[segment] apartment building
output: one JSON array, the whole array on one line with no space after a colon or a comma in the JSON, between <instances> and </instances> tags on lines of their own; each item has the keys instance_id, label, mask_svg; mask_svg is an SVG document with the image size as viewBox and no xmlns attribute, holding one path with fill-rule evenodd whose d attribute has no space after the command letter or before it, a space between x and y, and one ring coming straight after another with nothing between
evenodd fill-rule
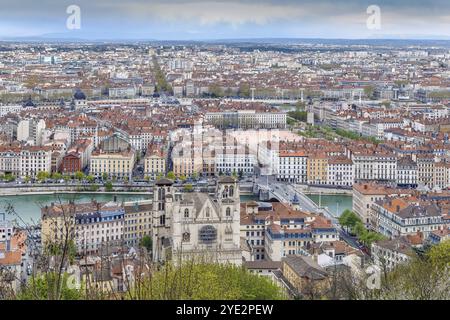
<instances>
[{"instance_id":1,"label":"apartment building","mask_svg":"<svg viewBox=\"0 0 450 320\"><path fill-rule=\"evenodd\" d=\"M277 181L283 181L302 184L307 183L307 169L308 157L304 151L292 152L284 151L279 153L277 168L278 166Z\"/></svg>"},{"instance_id":2,"label":"apartment building","mask_svg":"<svg viewBox=\"0 0 450 320\"><path fill-rule=\"evenodd\" d=\"M386 153L352 153L352 159L354 166L354 175L355 181L373 180L382 181L396 181L397 169L397 159L395 155Z\"/></svg>"},{"instance_id":3,"label":"apartment building","mask_svg":"<svg viewBox=\"0 0 450 320\"><path fill-rule=\"evenodd\" d=\"M92 152L90 163L90 174L91 174L97 177L101 177L105 174L107 174L109 178L117 178L122 179L124 178L131 179L134 166L135 162L135 151L131 149L123 151L111 153L109 152L104 152L101 150L96 150Z\"/></svg>"},{"instance_id":4,"label":"apartment building","mask_svg":"<svg viewBox=\"0 0 450 320\"><path fill-rule=\"evenodd\" d=\"M308 156L307 167L307 180L308 184L315 184L319 185L328 183L327 179L328 177L327 173L328 161L328 157L323 153L318 153L316 154L312 154Z\"/></svg>"},{"instance_id":5,"label":"apartment building","mask_svg":"<svg viewBox=\"0 0 450 320\"><path fill-rule=\"evenodd\" d=\"M431 232L443 229L446 227L441 208L435 202L426 202L420 201L414 198L404 198L392 198L376 201L372 206L375 215L377 219L376 231L390 238L393 238L415 233L420 232L427 238Z\"/></svg>"},{"instance_id":6,"label":"apartment building","mask_svg":"<svg viewBox=\"0 0 450 320\"><path fill-rule=\"evenodd\" d=\"M140 200L142 201L126 202L123 204L124 208L124 234L123 238L125 243L129 246L138 246L141 239L145 236L151 236L151 227L152 213L153 207L152 200Z\"/></svg>"},{"instance_id":7,"label":"apartment building","mask_svg":"<svg viewBox=\"0 0 450 320\"><path fill-rule=\"evenodd\" d=\"M353 185L354 179L354 171L353 164L352 160L344 156L329 157L327 164L328 164L327 171L327 183L328 185L349 187Z\"/></svg>"},{"instance_id":8,"label":"apartment building","mask_svg":"<svg viewBox=\"0 0 450 320\"><path fill-rule=\"evenodd\" d=\"M144 175L154 179L159 175L165 176L166 171L167 155L161 150L153 149L155 150L148 150L146 155L144 158Z\"/></svg>"},{"instance_id":9,"label":"apartment building","mask_svg":"<svg viewBox=\"0 0 450 320\"><path fill-rule=\"evenodd\" d=\"M239 110L237 111L215 112L207 112L205 115L205 120L209 123L221 129L233 128L236 129L282 129L286 128L286 113L278 112L258 112L254 110Z\"/></svg>"}]
</instances>

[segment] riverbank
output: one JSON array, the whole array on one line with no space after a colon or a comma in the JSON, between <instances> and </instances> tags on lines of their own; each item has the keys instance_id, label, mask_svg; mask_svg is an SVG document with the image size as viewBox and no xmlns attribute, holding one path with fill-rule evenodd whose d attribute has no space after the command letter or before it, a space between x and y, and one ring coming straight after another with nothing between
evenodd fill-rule
<instances>
[{"instance_id":1,"label":"riverbank","mask_svg":"<svg viewBox=\"0 0 450 320\"><path fill-rule=\"evenodd\" d=\"M351 189L347 189L324 186L325 187L313 186L303 185L297 184L295 186L298 191L308 195L343 195L352 196L353 194L353 190Z\"/></svg>"},{"instance_id":2,"label":"riverbank","mask_svg":"<svg viewBox=\"0 0 450 320\"><path fill-rule=\"evenodd\" d=\"M32 192L9 193L0 193L0 199L1 201L1 197L6 196L4 197L11 196L15 196L38 195L48 195L71 194L93 194L93 191L34 191ZM114 195L118 194L131 195L148 195L152 194L151 192L133 191L95 191L95 194L105 194Z\"/></svg>"}]
</instances>

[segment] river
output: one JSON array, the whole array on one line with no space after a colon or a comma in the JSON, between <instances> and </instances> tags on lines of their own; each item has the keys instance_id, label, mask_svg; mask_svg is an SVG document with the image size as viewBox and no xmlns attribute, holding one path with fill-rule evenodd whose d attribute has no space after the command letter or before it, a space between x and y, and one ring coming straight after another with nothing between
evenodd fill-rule
<instances>
[{"instance_id":1,"label":"river","mask_svg":"<svg viewBox=\"0 0 450 320\"><path fill-rule=\"evenodd\" d=\"M40 218L40 208L46 205L50 205L52 202L57 203L61 202L65 203L72 199L77 203L88 202L94 199L100 202L106 202L114 199L114 194L92 193L84 193L80 194L68 193L64 193L56 195L42 194L7 196L0 196L0 212L4 212L10 203L13 206L15 211L20 217L24 221L28 223L33 222L37 222ZM344 195L321 195L321 205L328 207L331 212L340 214L346 209L352 209L352 197ZM140 194L131 194L117 193L117 201L132 201L149 199L150 195ZM241 195L241 201L245 202L253 200L259 201L256 196L248 195ZM319 204L319 195L308 195L313 201ZM9 220L14 220L16 216L7 214L6 217Z\"/></svg>"}]
</instances>

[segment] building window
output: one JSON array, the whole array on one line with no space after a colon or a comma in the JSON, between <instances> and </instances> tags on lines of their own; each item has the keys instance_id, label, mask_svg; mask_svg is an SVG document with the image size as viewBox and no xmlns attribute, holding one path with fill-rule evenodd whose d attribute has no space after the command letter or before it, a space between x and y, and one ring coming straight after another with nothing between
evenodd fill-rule
<instances>
[{"instance_id":1,"label":"building window","mask_svg":"<svg viewBox=\"0 0 450 320\"><path fill-rule=\"evenodd\" d=\"M186 208L184 211L184 218L189 218L189 209Z\"/></svg>"},{"instance_id":2,"label":"building window","mask_svg":"<svg viewBox=\"0 0 450 320\"><path fill-rule=\"evenodd\" d=\"M226 216L229 217L231 216L231 209L232 208L228 207L226 209Z\"/></svg>"}]
</instances>

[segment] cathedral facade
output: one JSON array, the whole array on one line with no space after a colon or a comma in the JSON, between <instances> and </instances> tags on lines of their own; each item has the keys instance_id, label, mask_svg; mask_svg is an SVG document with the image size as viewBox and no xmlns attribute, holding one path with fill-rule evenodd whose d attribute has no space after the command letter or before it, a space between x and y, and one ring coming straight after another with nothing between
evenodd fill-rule
<instances>
[{"instance_id":1,"label":"cathedral facade","mask_svg":"<svg viewBox=\"0 0 450 320\"><path fill-rule=\"evenodd\" d=\"M157 181L155 185L153 207L154 211L152 224L153 230L153 260L162 262L171 259L175 262L191 260L224 263L230 263L238 265L242 264L242 253L240 247L240 197L238 183L232 177L222 177L217 183L214 194L199 192L177 192L173 186L172 180L164 179Z\"/></svg>"}]
</instances>

